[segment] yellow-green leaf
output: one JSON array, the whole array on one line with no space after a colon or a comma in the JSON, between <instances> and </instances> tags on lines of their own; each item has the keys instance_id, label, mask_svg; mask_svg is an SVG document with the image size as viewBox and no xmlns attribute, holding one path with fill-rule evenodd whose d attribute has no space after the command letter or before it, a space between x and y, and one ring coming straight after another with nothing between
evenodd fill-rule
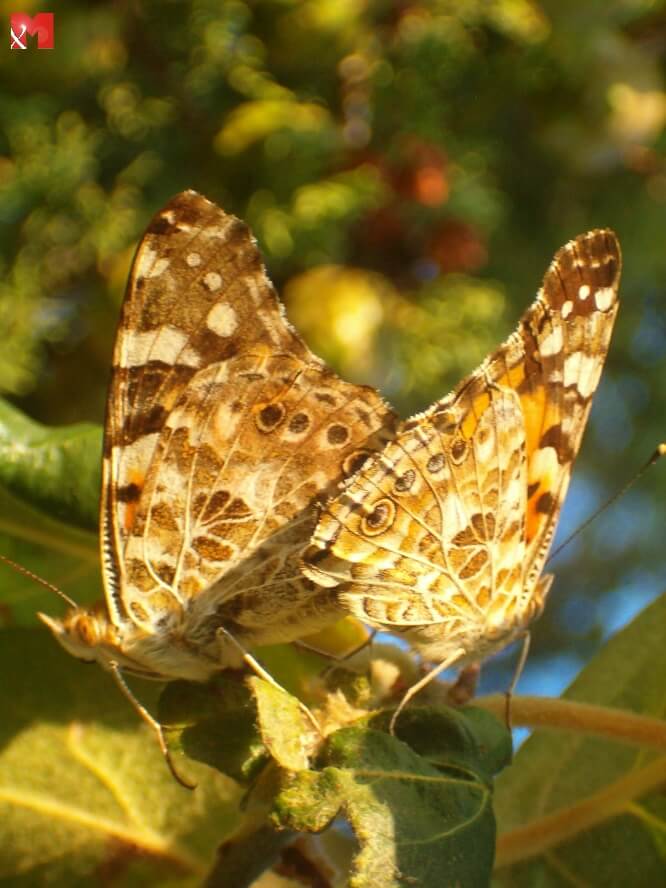
<instances>
[{"instance_id":1,"label":"yellow-green leaf","mask_svg":"<svg viewBox=\"0 0 666 888\"><path fill-rule=\"evenodd\" d=\"M104 873L104 885L132 885L140 873L144 884L198 885L211 865L216 846L237 824L238 787L229 779L182 759L181 768L200 785L193 793L182 788L169 773L152 733L138 718L107 674L97 667L79 663L60 650L45 630L35 628L0 631L0 818L0 880L12 879L11 885L38 885L48 876L49 885L98 886ZM143 685L136 692L150 703L150 689Z\"/></svg>"},{"instance_id":2,"label":"yellow-green leaf","mask_svg":"<svg viewBox=\"0 0 666 888\"><path fill-rule=\"evenodd\" d=\"M18 498L69 524L88 529L96 529L100 486L101 431L98 426L84 423L58 428L48 428L29 419L7 403L0 400L0 484Z\"/></svg>"},{"instance_id":3,"label":"yellow-green leaf","mask_svg":"<svg viewBox=\"0 0 666 888\"><path fill-rule=\"evenodd\" d=\"M308 721L301 708L298 700L283 690L254 675L248 681L256 702L259 728L265 745L279 766L287 770L302 770L308 767L308 750L311 745L310 735L313 731L313 724Z\"/></svg>"},{"instance_id":4,"label":"yellow-green leaf","mask_svg":"<svg viewBox=\"0 0 666 888\"><path fill-rule=\"evenodd\" d=\"M662 751L573 731L552 733L538 731L521 747L514 764L498 779L496 805L501 834L499 840L497 885L515 888L537 885L548 888L569 884L592 886L661 885L666 869L666 801L662 790L666 782L666 748ZM612 710L621 710L658 718L666 716L663 677L666 672L666 596L662 596L608 643L589 664L565 694L563 699L607 706Z\"/></svg>"},{"instance_id":5,"label":"yellow-green leaf","mask_svg":"<svg viewBox=\"0 0 666 888\"><path fill-rule=\"evenodd\" d=\"M252 695L245 681L245 676L227 670L205 684L181 681L170 682L165 688L159 700L159 716L168 744L175 754L182 751L190 758L207 764L241 783L250 783L268 760L268 754L258 730L256 708Z\"/></svg>"}]
</instances>

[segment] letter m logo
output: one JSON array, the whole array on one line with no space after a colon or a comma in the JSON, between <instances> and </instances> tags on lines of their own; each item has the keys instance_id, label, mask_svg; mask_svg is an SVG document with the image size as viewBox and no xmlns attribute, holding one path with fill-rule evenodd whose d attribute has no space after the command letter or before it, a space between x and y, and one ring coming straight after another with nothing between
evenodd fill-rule
<instances>
[{"instance_id":1,"label":"letter m logo","mask_svg":"<svg viewBox=\"0 0 666 888\"><path fill-rule=\"evenodd\" d=\"M37 38L37 49L54 49L54 13L39 13L31 17L24 13L11 13L10 18L10 49L28 49L28 35Z\"/></svg>"}]
</instances>

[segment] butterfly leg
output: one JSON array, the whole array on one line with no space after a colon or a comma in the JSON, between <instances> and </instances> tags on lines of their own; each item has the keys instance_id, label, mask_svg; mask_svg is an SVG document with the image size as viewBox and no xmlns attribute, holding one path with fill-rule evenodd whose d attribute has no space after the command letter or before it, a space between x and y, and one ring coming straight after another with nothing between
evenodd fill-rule
<instances>
[{"instance_id":1,"label":"butterfly leg","mask_svg":"<svg viewBox=\"0 0 666 888\"><path fill-rule=\"evenodd\" d=\"M319 655L329 658L330 662L319 675L324 681L330 673L337 668L339 664L346 662L367 648L371 647L378 631L377 629L373 629L364 641L346 653L341 655L323 651L315 647L301 641L297 641L293 642L294 645L305 650L311 651Z\"/></svg>"},{"instance_id":2,"label":"butterfly leg","mask_svg":"<svg viewBox=\"0 0 666 888\"><path fill-rule=\"evenodd\" d=\"M395 732L395 726L399 716L409 701L437 676L451 666L465 654L464 649L457 649L448 657L407 690L401 700L391 719L389 726L389 731L392 736Z\"/></svg>"},{"instance_id":3,"label":"butterfly leg","mask_svg":"<svg viewBox=\"0 0 666 888\"><path fill-rule=\"evenodd\" d=\"M192 784L179 774L171 755L164 736L163 727L138 700L127 685L116 662L111 662L108 667L114 679L122 692L142 719L152 728L157 737L159 745L167 765L174 779L186 789L192 790L196 789L196 784Z\"/></svg>"},{"instance_id":4,"label":"butterfly leg","mask_svg":"<svg viewBox=\"0 0 666 888\"><path fill-rule=\"evenodd\" d=\"M531 638L530 632L526 631L522 636L522 643L519 656L510 684L505 694L505 723L508 730L511 730L511 703L514 692L523 670L528 656Z\"/></svg>"},{"instance_id":5,"label":"butterfly leg","mask_svg":"<svg viewBox=\"0 0 666 888\"><path fill-rule=\"evenodd\" d=\"M278 690L288 695L288 693L270 674L240 643L228 630L220 626L216 632L235 647L241 655L244 662L261 678L266 681ZM319 735L324 736L321 727L310 710L302 701L298 700L299 706L301 710L311 723Z\"/></svg>"},{"instance_id":6,"label":"butterfly leg","mask_svg":"<svg viewBox=\"0 0 666 888\"><path fill-rule=\"evenodd\" d=\"M377 629L373 629L365 640L348 652L340 655L320 649L301 640L297 640L291 643L295 646L304 650L309 651L328 658L337 664L345 662L372 645L378 631ZM333 667L327 667L328 670Z\"/></svg>"}]
</instances>

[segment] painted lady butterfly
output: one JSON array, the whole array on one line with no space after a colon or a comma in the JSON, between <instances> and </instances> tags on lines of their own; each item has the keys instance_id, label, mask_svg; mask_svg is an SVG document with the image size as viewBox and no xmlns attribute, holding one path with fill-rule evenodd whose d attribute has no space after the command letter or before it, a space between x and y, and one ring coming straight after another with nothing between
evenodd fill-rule
<instances>
[{"instance_id":1,"label":"painted lady butterfly","mask_svg":"<svg viewBox=\"0 0 666 888\"><path fill-rule=\"evenodd\" d=\"M445 398L401 425L395 440L370 459L324 508L304 560L304 573L322 586L334 589L347 611L375 627L401 634L425 659L440 665L407 693L401 705L445 667L479 661L519 637L541 611L553 577L542 573L607 352L616 313L621 260L617 239L609 229L583 234L559 250L546 274L541 291L508 340Z\"/></svg>"},{"instance_id":2,"label":"painted lady butterfly","mask_svg":"<svg viewBox=\"0 0 666 888\"><path fill-rule=\"evenodd\" d=\"M90 609L74 608L61 621L41 615L63 646L78 658L96 660L119 677L120 669L149 678L205 680L221 668L238 665L243 648L292 640L316 631L348 611L373 626L401 633L425 658L446 666L479 660L519 636L541 609L552 578L541 574L608 348L616 309L621 252L612 231L593 231L569 243L555 257L538 296L511 337L447 397L397 428L394 414L373 389L344 383L315 357L288 324L248 227L192 191L177 196L153 219L136 253L117 335L106 419L100 537L106 602ZM317 520L317 502L329 499Z\"/></svg>"},{"instance_id":3,"label":"painted lady butterfly","mask_svg":"<svg viewBox=\"0 0 666 888\"><path fill-rule=\"evenodd\" d=\"M313 632L344 615L334 595L302 576L299 560L316 524L315 499L334 493L340 481L393 436L394 415L373 389L344 382L313 355L287 322L248 227L191 190L175 197L152 221L138 249L131 272L116 340L105 428L101 509L101 547L105 602L90 609L74 608L61 620L40 615L64 647L76 657L100 663L119 677L119 669L148 678L206 680L217 670L239 664L239 647L285 642Z\"/></svg>"}]
</instances>

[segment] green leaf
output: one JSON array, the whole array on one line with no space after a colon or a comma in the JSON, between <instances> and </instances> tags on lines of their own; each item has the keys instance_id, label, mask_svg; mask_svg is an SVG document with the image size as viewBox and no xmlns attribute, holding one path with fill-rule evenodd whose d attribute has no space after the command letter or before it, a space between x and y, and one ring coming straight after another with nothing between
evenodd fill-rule
<instances>
[{"instance_id":1,"label":"green leaf","mask_svg":"<svg viewBox=\"0 0 666 888\"><path fill-rule=\"evenodd\" d=\"M256 706L244 675L227 670L205 684L177 681L167 684L160 697L158 713L168 744L174 753L184 752L189 758L205 763L243 784L250 784L269 760L268 752L263 742L257 726Z\"/></svg>"},{"instance_id":2,"label":"green leaf","mask_svg":"<svg viewBox=\"0 0 666 888\"><path fill-rule=\"evenodd\" d=\"M0 630L0 806L0 879L17 886L41 884L88 886L99 885L103 873L105 885L157 884L179 886L200 885L213 859L215 846L238 826L239 789L232 781L203 767L179 760L180 767L200 785L193 793L177 785L167 768L152 733L138 718L109 676L96 666L80 664L59 648L44 629L33 628ZM136 694L149 704L156 687L142 682Z\"/></svg>"},{"instance_id":3,"label":"green leaf","mask_svg":"<svg viewBox=\"0 0 666 888\"><path fill-rule=\"evenodd\" d=\"M96 426L80 425L59 429L48 429L29 420L8 404L0 400L0 553L57 587L80 604L99 598L102 586L100 572L99 545L96 532L99 495L99 469L100 431ZM18 625L35 624L38 610L56 614L63 609L54 593L47 590L34 579L13 571L6 564L0 564L0 618L5 624Z\"/></svg>"},{"instance_id":4,"label":"green leaf","mask_svg":"<svg viewBox=\"0 0 666 888\"><path fill-rule=\"evenodd\" d=\"M666 766L665 753L578 733L551 733L536 732L518 752L514 766L497 781L496 806L501 834L516 831L510 846L511 862L498 871L497 884L517 888L537 885L546 888L577 883L592 886L661 885L666 865L666 800L663 794ZM663 677L666 672L666 596L662 596L608 643L587 666L563 697L567 700L592 703L659 718L666 716ZM500 836L500 852L508 836Z\"/></svg>"},{"instance_id":5,"label":"green leaf","mask_svg":"<svg viewBox=\"0 0 666 888\"><path fill-rule=\"evenodd\" d=\"M46 516L12 496L0 487L0 553L53 584L80 604L99 598L101 590L100 562L97 536L68 526ZM62 612L63 605L55 593L45 588L34 579L14 571L6 564L0 562L0 622L9 625L33 625L37 622L36 613L41 610L56 615Z\"/></svg>"},{"instance_id":6,"label":"green leaf","mask_svg":"<svg viewBox=\"0 0 666 888\"><path fill-rule=\"evenodd\" d=\"M56 518L85 529L96 529L98 521L101 449L101 429L95 425L83 423L60 428L48 428L29 419L9 404L0 400L0 484L16 497Z\"/></svg>"},{"instance_id":7,"label":"green leaf","mask_svg":"<svg viewBox=\"0 0 666 888\"><path fill-rule=\"evenodd\" d=\"M248 681L256 703L259 728L264 743L277 764L283 769L298 771L308 767L308 750L312 745L313 725L304 714L298 699L265 680L253 675Z\"/></svg>"},{"instance_id":8,"label":"green leaf","mask_svg":"<svg viewBox=\"0 0 666 888\"><path fill-rule=\"evenodd\" d=\"M382 731L353 727L340 730L328 738L318 759L318 770L289 775L275 803L274 822L282 828L320 832L340 813L349 820L360 846L349 885L353 888L391 888L411 884L426 886L458 885L462 888L477 888L488 883L494 855L495 822L491 805L492 791L484 768L492 758L479 752L484 743L472 740L473 730L460 730L460 714L428 707L405 715L404 735L416 736L417 728L426 739L420 746L428 752L424 757L398 739ZM446 723L444 742L438 745L437 734ZM449 758L447 740L454 736L453 750Z\"/></svg>"},{"instance_id":9,"label":"green leaf","mask_svg":"<svg viewBox=\"0 0 666 888\"><path fill-rule=\"evenodd\" d=\"M271 756L282 769L299 770L308 767L308 751L313 745L313 725L305 717L298 699L260 678L226 670L205 684L178 681L169 683L162 693L159 704L159 719L170 747L176 752L183 752L191 758L205 763L238 781L247 784L253 781Z\"/></svg>"},{"instance_id":10,"label":"green leaf","mask_svg":"<svg viewBox=\"0 0 666 888\"><path fill-rule=\"evenodd\" d=\"M466 770L471 760L477 773L490 783L494 775L510 763L512 756L511 735L495 716L486 711L470 706L463 708L445 707L441 706L414 706L406 708L401 714L395 727L396 735L430 763L439 768ZM371 717L368 724L388 728L391 712Z\"/></svg>"}]
</instances>

